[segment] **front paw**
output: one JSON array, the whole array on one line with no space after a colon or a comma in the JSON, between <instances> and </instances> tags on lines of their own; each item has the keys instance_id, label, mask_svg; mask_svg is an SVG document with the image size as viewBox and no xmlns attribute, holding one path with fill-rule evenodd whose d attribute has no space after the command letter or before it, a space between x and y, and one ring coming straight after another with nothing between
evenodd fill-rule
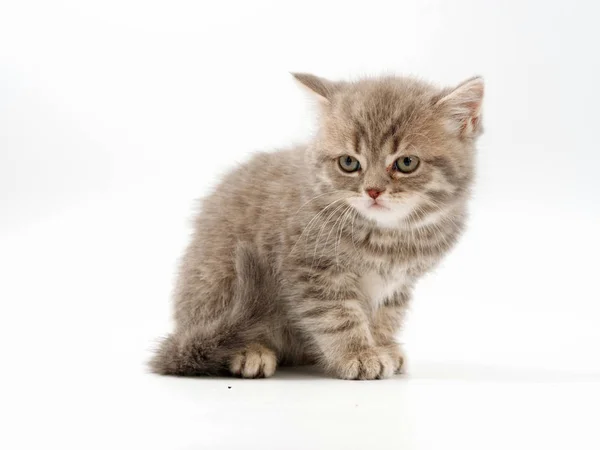
<instances>
[{"instance_id":1,"label":"front paw","mask_svg":"<svg viewBox=\"0 0 600 450\"><path fill-rule=\"evenodd\" d=\"M351 380L369 380L387 378L393 375L395 368L395 363L389 351L382 348L368 348L363 350L345 355L334 367L334 372L339 378Z\"/></svg>"},{"instance_id":2,"label":"front paw","mask_svg":"<svg viewBox=\"0 0 600 450\"><path fill-rule=\"evenodd\" d=\"M405 362L406 360L404 352L402 348L399 344L394 344L389 345L385 347L393 362L393 373L398 374L405 373Z\"/></svg>"},{"instance_id":3,"label":"front paw","mask_svg":"<svg viewBox=\"0 0 600 450\"><path fill-rule=\"evenodd\" d=\"M244 349L236 354L230 362L230 370L232 374L244 378L257 378L270 377L274 374L277 363L276 353L261 344L250 344Z\"/></svg>"}]
</instances>

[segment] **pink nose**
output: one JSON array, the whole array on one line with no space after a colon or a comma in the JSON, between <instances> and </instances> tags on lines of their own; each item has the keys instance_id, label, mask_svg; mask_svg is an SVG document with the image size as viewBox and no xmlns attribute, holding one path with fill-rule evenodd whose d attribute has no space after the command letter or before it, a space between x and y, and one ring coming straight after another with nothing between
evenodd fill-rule
<instances>
[{"instance_id":1,"label":"pink nose","mask_svg":"<svg viewBox=\"0 0 600 450\"><path fill-rule=\"evenodd\" d=\"M377 189L372 188L370 189L366 189L367 194L373 199L377 199L381 194L384 191Z\"/></svg>"}]
</instances>

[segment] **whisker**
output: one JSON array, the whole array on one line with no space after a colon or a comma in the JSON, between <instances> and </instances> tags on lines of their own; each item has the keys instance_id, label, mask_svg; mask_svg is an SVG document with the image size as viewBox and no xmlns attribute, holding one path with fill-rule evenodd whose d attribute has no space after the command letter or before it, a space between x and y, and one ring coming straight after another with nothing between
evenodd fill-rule
<instances>
[{"instance_id":1,"label":"whisker","mask_svg":"<svg viewBox=\"0 0 600 450\"><path fill-rule=\"evenodd\" d=\"M307 201L293 214L292 218L293 218L299 213L301 209L308 205L309 203L322 197L325 195L331 194L338 193L338 191L330 191L318 195L312 198Z\"/></svg>"},{"instance_id":2,"label":"whisker","mask_svg":"<svg viewBox=\"0 0 600 450\"><path fill-rule=\"evenodd\" d=\"M324 215L327 210L333 206L338 202L343 200L347 197L345 197L333 201L327 205L321 210L311 218L311 219L305 227L287 256L289 257L293 252L298 244L301 240L304 235L317 223L318 219L321 215Z\"/></svg>"},{"instance_id":3,"label":"whisker","mask_svg":"<svg viewBox=\"0 0 600 450\"><path fill-rule=\"evenodd\" d=\"M334 223L331 229L323 246L323 252L320 253L319 259L317 262L317 266L318 266L323 256L325 255L326 247L332 232L334 231L338 222L342 219L344 214L350 206L346 204L346 209L343 209L339 216ZM334 239L334 244L335 244L335 240ZM334 246L335 249L335 245Z\"/></svg>"},{"instance_id":4,"label":"whisker","mask_svg":"<svg viewBox=\"0 0 600 450\"><path fill-rule=\"evenodd\" d=\"M336 212L345 206L344 204L337 206L333 211L325 220L321 227L316 239L314 248L313 259L311 263L311 271L313 267L316 258L318 243L319 245L320 238L325 228L329 223L331 218L335 215Z\"/></svg>"}]
</instances>

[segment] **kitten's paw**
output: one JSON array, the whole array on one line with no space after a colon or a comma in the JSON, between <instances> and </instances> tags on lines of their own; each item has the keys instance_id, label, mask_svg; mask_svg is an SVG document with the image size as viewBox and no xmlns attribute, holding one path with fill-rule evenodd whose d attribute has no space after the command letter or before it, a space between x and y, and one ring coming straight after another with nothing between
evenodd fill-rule
<instances>
[{"instance_id":1,"label":"kitten's paw","mask_svg":"<svg viewBox=\"0 0 600 450\"><path fill-rule=\"evenodd\" d=\"M276 354L271 350L260 344L251 344L234 356L230 364L230 370L232 374L246 378L258 378L269 377L273 375L275 371L277 363Z\"/></svg>"},{"instance_id":2,"label":"kitten's paw","mask_svg":"<svg viewBox=\"0 0 600 450\"><path fill-rule=\"evenodd\" d=\"M392 344L388 346L387 345L386 349L392 359L394 365L393 366L394 370L392 371L396 374L400 374L405 373L404 367L406 359L402 347L398 344Z\"/></svg>"},{"instance_id":3,"label":"kitten's paw","mask_svg":"<svg viewBox=\"0 0 600 450\"><path fill-rule=\"evenodd\" d=\"M352 353L348 355L337 364L334 370L337 376L342 379L359 380L369 380L387 378L393 375L395 366L390 353L381 348L369 348L356 353Z\"/></svg>"}]
</instances>

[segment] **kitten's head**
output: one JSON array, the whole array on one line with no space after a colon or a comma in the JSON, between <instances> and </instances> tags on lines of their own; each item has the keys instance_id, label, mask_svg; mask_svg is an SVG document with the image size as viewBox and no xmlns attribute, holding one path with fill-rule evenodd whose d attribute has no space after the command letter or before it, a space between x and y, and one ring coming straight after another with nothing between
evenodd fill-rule
<instances>
[{"instance_id":1,"label":"kitten's head","mask_svg":"<svg viewBox=\"0 0 600 450\"><path fill-rule=\"evenodd\" d=\"M470 79L453 89L439 89L414 79L396 78L367 79L356 82L334 82L307 74L294 74L295 78L317 96L322 110L319 132L309 155L317 177L319 190L323 192L332 191L346 195L348 203L365 217L383 227L400 227L415 223L432 221L459 203L465 201L473 177L475 142L482 130L480 113L484 87L481 77Z\"/></svg>"}]
</instances>

